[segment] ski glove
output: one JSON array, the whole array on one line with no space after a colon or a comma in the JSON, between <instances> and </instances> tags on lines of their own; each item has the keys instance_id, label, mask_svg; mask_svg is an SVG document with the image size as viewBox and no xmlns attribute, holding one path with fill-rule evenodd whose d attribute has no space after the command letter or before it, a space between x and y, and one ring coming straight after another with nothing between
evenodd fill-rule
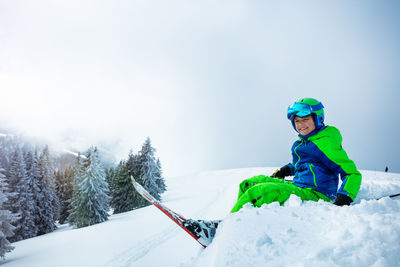
<instances>
[{"instance_id":1,"label":"ski glove","mask_svg":"<svg viewBox=\"0 0 400 267\"><path fill-rule=\"evenodd\" d=\"M281 169L275 171L271 176L272 177L279 178L283 178L287 176L290 176L291 174L291 170L289 166L287 165L284 166L280 168Z\"/></svg>"},{"instance_id":2,"label":"ski glove","mask_svg":"<svg viewBox=\"0 0 400 267\"><path fill-rule=\"evenodd\" d=\"M334 204L339 206L350 205L351 201L352 202L354 201L349 197L343 194L337 194L336 199L333 204Z\"/></svg>"}]
</instances>

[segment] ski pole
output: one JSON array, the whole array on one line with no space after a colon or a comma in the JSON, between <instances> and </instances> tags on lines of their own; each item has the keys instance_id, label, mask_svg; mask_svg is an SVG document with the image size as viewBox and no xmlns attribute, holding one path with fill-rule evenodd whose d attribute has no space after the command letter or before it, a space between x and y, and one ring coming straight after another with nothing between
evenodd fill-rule
<instances>
[{"instance_id":1,"label":"ski pole","mask_svg":"<svg viewBox=\"0 0 400 267\"><path fill-rule=\"evenodd\" d=\"M378 198L375 200L379 200L385 197L394 198L400 196L400 193L396 194L391 195Z\"/></svg>"}]
</instances>

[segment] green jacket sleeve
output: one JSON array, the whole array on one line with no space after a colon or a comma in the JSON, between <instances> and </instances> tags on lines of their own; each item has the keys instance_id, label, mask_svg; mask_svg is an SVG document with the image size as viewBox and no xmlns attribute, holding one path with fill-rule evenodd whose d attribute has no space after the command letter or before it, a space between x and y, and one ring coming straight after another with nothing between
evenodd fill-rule
<instances>
[{"instance_id":1,"label":"green jacket sleeve","mask_svg":"<svg viewBox=\"0 0 400 267\"><path fill-rule=\"evenodd\" d=\"M361 183L362 177L355 164L348 156L346 152L341 145L342 139L341 135L338 129L332 126L328 126L329 128L325 137L314 141L318 148L323 152L327 159L322 159L325 165L333 172L339 174L342 180L342 184L337 193L345 195L350 197L354 201L359 191Z\"/></svg>"}]
</instances>

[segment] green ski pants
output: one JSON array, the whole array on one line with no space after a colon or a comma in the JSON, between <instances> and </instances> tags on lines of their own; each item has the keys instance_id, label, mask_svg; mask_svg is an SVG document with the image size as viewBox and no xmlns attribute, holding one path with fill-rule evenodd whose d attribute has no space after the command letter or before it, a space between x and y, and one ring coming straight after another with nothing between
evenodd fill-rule
<instances>
[{"instance_id":1,"label":"green ski pants","mask_svg":"<svg viewBox=\"0 0 400 267\"><path fill-rule=\"evenodd\" d=\"M232 208L231 213L236 212L242 208L244 204L249 203L256 207L260 207L264 204L268 204L274 202L279 202L281 206L293 194L298 196L304 201L308 200L315 201L322 199L326 201L330 201L330 199L321 193L311 188L301 188L288 181L263 175L259 175L245 180L239 185L239 190L238 199L234 207Z\"/></svg>"}]
</instances>

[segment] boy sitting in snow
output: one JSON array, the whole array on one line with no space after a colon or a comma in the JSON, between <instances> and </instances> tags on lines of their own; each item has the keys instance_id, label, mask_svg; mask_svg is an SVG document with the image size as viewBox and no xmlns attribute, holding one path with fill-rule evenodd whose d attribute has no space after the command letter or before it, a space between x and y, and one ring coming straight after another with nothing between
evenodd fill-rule
<instances>
[{"instance_id":1,"label":"boy sitting in snow","mask_svg":"<svg viewBox=\"0 0 400 267\"><path fill-rule=\"evenodd\" d=\"M308 200L317 201L321 199L328 201L334 201L333 203L340 206L349 204L354 201L360 188L361 176L353 161L349 159L345 151L341 146L342 138L338 128L324 125L324 112L322 103L312 98L303 98L288 107L287 116L300 138L293 144L292 149L293 162L277 170L270 176L259 175L245 180L239 185L239 193L237 202L231 211L232 213L241 209L244 204L251 203L256 207L276 201L282 204L293 194L298 196L304 201ZM294 175L293 182L277 179ZM342 184L338 191L339 174L342 180Z\"/></svg>"},{"instance_id":2,"label":"boy sitting in snow","mask_svg":"<svg viewBox=\"0 0 400 267\"><path fill-rule=\"evenodd\" d=\"M236 212L242 208L244 204L249 203L256 207L278 201L281 205L293 194L298 196L304 201L310 200L315 201L324 200L340 206L347 205L354 201L360 188L361 176L353 161L349 159L345 151L341 146L342 138L338 128L324 125L324 112L322 103L312 98L303 98L296 102L288 108L287 116L293 127L299 134L299 139L293 144L292 149L293 162L277 170L270 176L260 175L244 180L239 187L238 199L230 213ZM207 245L211 243L220 221L207 221L190 219L185 222L186 228L200 238L202 243ZM283 180L287 176L294 176L293 182ZM342 180L341 186L338 190L339 174Z\"/></svg>"}]
</instances>

